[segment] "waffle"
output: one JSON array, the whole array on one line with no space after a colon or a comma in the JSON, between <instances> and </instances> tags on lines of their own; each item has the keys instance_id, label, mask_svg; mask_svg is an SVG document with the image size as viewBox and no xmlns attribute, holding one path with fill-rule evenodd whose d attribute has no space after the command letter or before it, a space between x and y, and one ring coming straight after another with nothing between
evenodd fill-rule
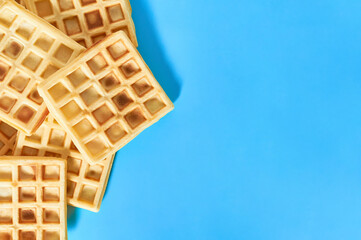
<instances>
[{"instance_id":1,"label":"waffle","mask_svg":"<svg viewBox=\"0 0 361 240\"><path fill-rule=\"evenodd\" d=\"M131 9L129 0L23 0L27 8L53 25L58 28L80 44L88 48L111 33L121 30L127 33L127 34L135 46L137 46L137 42L134 24L131 15Z\"/></svg>"},{"instance_id":2,"label":"waffle","mask_svg":"<svg viewBox=\"0 0 361 240\"><path fill-rule=\"evenodd\" d=\"M0 119L17 129L27 134L33 133L45 118L48 113L46 106L42 99L39 95L36 88L37 82L41 82L67 63L71 61L85 49L60 31L50 25L42 19L24 9L22 6L10 0L0 2Z\"/></svg>"},{"instance_id":3,"label":"waffle","mask_svg":"<svg viewBox=\"0 0 361 240\"><path fill-rule=\"evenodd\" d=\"M17 130L10 126L4 122L0 121L0 156L7 155L12 155L14 147L17 134Z\"/></svg>"},{"instance_id":4,"label":"waffle","mask_svg":"<svg viewBox=\"0 0 361 240\"><path fill-rule=\"evenodd\" d=\"M63 240L67 239L66 228L66 207L65 190L66 181L65 177L66 171L66 162L62 159L33 157L29 158L12 156L10 157L0 157L0 239L13 240L33 240L37 239L46 240Z\"/></svg>"},{"instance_id":5,"label":"waffle","mask_svg":"<svg viewBox=\"0 0 361 240\"><path fill-rule=\"evenodd\" d=\"M45 82L39 84L39 92L45 100L49 110L62 127L69 133L74 143L87 161L92 162L97 162L114 153L146 128L157 121L172 109L173 105L144 62L141 57L124 32L120 31L111 35L82 54L74 61L64 68L60 70Z\"/></svg>"},{"instance_id":6,"label":"waffle","mask_svg":"<svg viewBox=\"0 0 361 240\"><path fill-rule=\"evenodd\" d=\"M25 2L22 0L15 0L17 3L25 7Z\"/></svg>"},{"instance_id":7,"label":"waffle","mask_svg":"<svg viewBox=\"0 0 361 240\"><path fill-rule=\"evenodd\" d=\"M47 156L60 157L68 160L67 176L67 196L68 204L77 207L82 208L96 212L99 210L106 187L113 160L114 155L107 158L94 165L90 165L85 161L83 160L81 155L72 142L70 138L55 120L49 115L42 125L40 127L33 135L27 137L24 133L19 133L16 146L14 151L14 155L21 156Z\"/></svg>"}]
</instances>

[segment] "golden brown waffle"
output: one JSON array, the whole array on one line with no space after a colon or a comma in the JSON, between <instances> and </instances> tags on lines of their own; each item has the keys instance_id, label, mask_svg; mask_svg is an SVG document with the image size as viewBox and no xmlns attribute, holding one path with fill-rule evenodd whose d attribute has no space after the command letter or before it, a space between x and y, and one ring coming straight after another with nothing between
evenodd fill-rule
<instances>
[{"instance_id":1,"label":"golden brown waffle","mask_svg":"<svg viewBox=\"0 0 361 240\"><path fill-rule=\"evenodd\" d=\"M131 9L129 0L24 0L27 9L35 13L62 31L82 45L88 48L96 42L104 38L105 36L117 31L122 30L127 33L127 34L135 46L137 46L137 42L134 24L131 15Z\"/></svg>"},{"instance_id":2,"label":"golden brown waffle","mask_svg":"<svg viewBox=\"0 0 361 240\"><path fill-rule=\"evenodd\" d=\"M12 155L17 135L17 130L2 121L0 121L0 156L7 155Z\"/></svg>"},{"instance_id":3,"label":"golden brown waffle","mask_svg":"<svg viewBox=\"0 0 361 240\"><path fill-rule=\"evenodd\" d=\"M31 157L31 158L8 156L10 157L0 157L0 239L23 240L28 239L51 240L55 239L60 240L67 240L66 227L66 198L65 194L66 178L66 161L62 159Z\"/></svg>"},{"instance_id":4,"label":"golden brown waffle","mask_svg":"<svg viewBox=\"0 0 361 240\"><path fill-rule=\"evenodd\" d=\"M83 158L72 142L69 136L51 116L48 117L35 133L31 136L27 136L23 133L19 133L16 146L14 151L14 155L21 156L52 156L67 159L68 163L67 176L67 196L68 204L73 206L90 210L95 212L99 211L101 203L107 184L113 161L114 155L110 156L94 165L89 165Z\"/></svg>"},{"instance_id":5,"label":"golden brown waffle","mask_svg":"<svg viewBox=\"0 0 361 240\"><path fill-rule=\"evenodd\" d=\"M8 0L0 2L0 119L17 129L22 131L27 134L34 132L45 118L48 113L46 106L36 89L36 82L41 82L67 63L71 61L85 49L60 31L50 25L42 19L27 11L22 6L12 1Z\"/></svg>"},{"instance_id":6,"label":"golden brown waffle","mask_svg":"<svg viewBox=\"0 0 361 240\"><path fill-rule=\"evenodd\" d=\"M25 7L25 2L22 0L15 0L17 3Z\"/></svg>"},{"instance_id":7,"label":"golden brown waffle","mask_svg":"<svg viewBox=\"0 0 361 240\"><path fill-rule=\"evenodd\" d=\"M64 68L60 70L50 78L39 85L39 91L45 100L49 110L59 123L70 135L74 143L87 161L92 162L97 162L113 154L142 131L157 121L166 114L173 109L173 105L146 65L141 57L124 32L120 31L108 37L83 53L74 61Z\"/></svg>"}]
</instances>

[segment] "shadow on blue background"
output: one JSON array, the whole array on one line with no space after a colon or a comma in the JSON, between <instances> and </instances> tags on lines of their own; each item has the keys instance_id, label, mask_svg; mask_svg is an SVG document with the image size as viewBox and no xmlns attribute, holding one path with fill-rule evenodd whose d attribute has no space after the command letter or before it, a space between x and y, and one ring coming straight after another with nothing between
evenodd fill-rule
<instances>
[{"instance_id":1,"label":"shadow on blue background","mask_svg":"<svg viewBox=\"0 0 361 240\"><path fill-rule=\"evenodd\" d=\"M181 90L181 84L180 80L175 73L170 64L168 58L165 53L159 38L153 22L147 1L141 0L132 1L132 7L133 11L132 15L136 28L136 32L138 40L139 45L138 50L158 81L172 101L175 102L178 98L180 94Z\"/></svg>"},{"instance_id":2,"label":"shadow on blue background","mask_svg":"<svg viewBox=\"0 0 361 240\"><path fill-rule=\"evenodd\" d=\"M357 0L329 0L311 1L260 0L198 1L131 0L140 46L140 51L158 79L173 101L177 100L175 110L135 139L118 153L105 199L98 214L79 209L75 214L77 220L69 225L77 227L69 231L69 240L88 239L157 240L343 240L361 239L361 70L361 2Z\"/></svg>"},{"instance_id":3,"label":"shadow on blue background","mask_svg":"<svg viewBox=\"0 0 361 240\"><path fill-rule=\"evenodd\" d=\"M67 223L68 229L74 229L77 225L78 221L79 209L68 205L67 208Z\"/></svg>"}]
</instances>

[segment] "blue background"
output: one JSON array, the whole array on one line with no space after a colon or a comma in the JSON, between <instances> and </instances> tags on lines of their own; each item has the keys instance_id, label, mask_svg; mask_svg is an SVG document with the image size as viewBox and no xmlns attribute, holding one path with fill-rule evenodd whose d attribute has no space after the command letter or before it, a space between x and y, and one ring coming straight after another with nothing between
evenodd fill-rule
<instances>
[{"instance_id":1,"label":"blue background","mask_svg":"<svg viewBox=\"0 0 361 240\"><path fill-rule=\"evenodd\" d=\"M241 239L250 240L361 239L361 4L360 0L196 0L132 0L133 14L139 41L139 50L159 81L175 104L175 110L144 132L118 152L106 195L99 213L69 208L69 239L171 240L176 239Z\"/></svg>"}]
</instances>

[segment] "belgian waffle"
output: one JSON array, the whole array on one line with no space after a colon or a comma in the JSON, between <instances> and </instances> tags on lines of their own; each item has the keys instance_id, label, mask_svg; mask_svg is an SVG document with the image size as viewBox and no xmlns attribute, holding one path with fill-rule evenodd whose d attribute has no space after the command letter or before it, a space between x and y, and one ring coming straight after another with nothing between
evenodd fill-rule
<instances>
[{"instance_id":1,"label":"belgian waffle","mask_svg":"<svg viewBox=\"0 0 361 240\"><path fill-rule=\"evenodd\" d=\"M131 15L132 11L130 5L129 0L23 0L27 8L53 25L58 28L79 43L88 48L92 45L113 32L121 30L125 32L136 47L137 43L134 24Z\"/></svg>"},{"instance_id":2,"label":"belgian waffle","mask_svg":"<svg viewBox=\"0 0 361 240\"><path fill-rule=\"evenodd\" d=\"M14 151L14 155L21 156L49 156L67 159L67 198L68 204L77 207L82 208L96 212L99 211L101 203L107 184L113 161L114 155L111 156L93 165L89 165L83 158L72 142L69 136L50 115L33 135L28 136L23 133L19 133L17 140L16 146Z\"/></svg>"},{"instance_id":3,"label":"belgian waffle","mask_svg":"<svg viewBox=\"0 0 361 240\"><path fill-rule=\"evenodd\" d=\"M0 239L21 240L29 239L33 240L37 239L48 240L67 240L66 221L66 197L65 193L66 189L66 161L62 159L32 157L28 158L11 156L12 157L0 157Z\"/></svg>"},{"instance_id":4,"label":"belgian waffle","mask_svg":"<svg viewBox=\"0 0 361 240\"><path fill-rule=\"evenodd\" d=\"M83 47L55 28L42 19L31 13L18 4L10 0L0 2L0 119L17 129L27 134L33 133L43 121L48 113L46 106L42 99L37 92L37 83L46 79L85 50Z\"/></svg>"},{"instance_id":5,"label":"belgian waffle","mask_svg":"<svg viewBox=\"0 0 361 240\"><path fill-rule=\"evenodd\" d=\"M39 92L45 100L49 110L62 127L69 133L74 143L87 161L92 162L97 162L113 154L142 131L157 121L166 114L173 109L173 105L125 33L120 31L111 35L82 54L70 64L57 72L46 81L42 82L39 86Z\"/></svg>"}]
</instances>

